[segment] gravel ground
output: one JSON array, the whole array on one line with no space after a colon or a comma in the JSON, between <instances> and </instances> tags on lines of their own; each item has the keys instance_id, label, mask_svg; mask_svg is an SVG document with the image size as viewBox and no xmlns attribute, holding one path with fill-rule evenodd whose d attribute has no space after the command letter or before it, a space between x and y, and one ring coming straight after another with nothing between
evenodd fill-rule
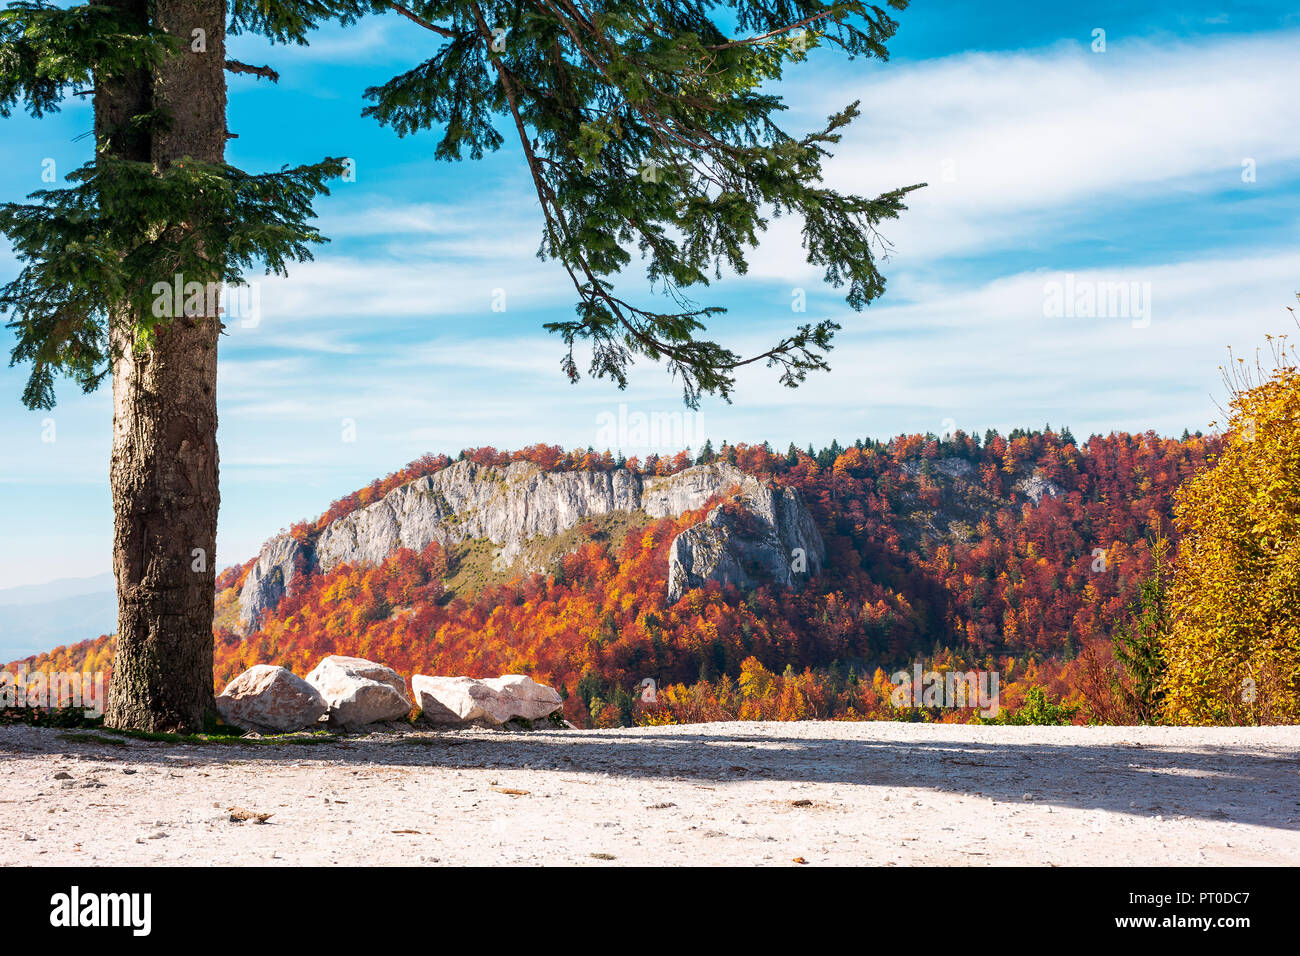
<instances>
[{"instance_id":1,"label":"gravel ground","mask_svg":"<svg viewBox=\"0 0 1300 956\"><path fill-rule=\"evenodd\" d=\"M173 744L26 727L0 728L0 863L26 865L143 864L147 865L630 864L887 865L1294 864L1300 860L1300 728L1037 728L835 722L737 723L596 731L406 733L332 738L316 744ZM270 815L266 823L233 821L230 807Z\"/></svg>"}]
</instances>

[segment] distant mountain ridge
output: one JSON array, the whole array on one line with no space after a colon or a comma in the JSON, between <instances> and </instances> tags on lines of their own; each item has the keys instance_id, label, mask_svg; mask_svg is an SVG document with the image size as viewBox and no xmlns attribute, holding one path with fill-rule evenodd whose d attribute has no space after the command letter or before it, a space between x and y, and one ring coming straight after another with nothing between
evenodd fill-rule
<instances>
[{"instance_id":1,"label":"distant mountain ridge","mask_svg":"<svg viewBox=\"0 0 1300 956\"><path fill-rule=\"evenodd\" d=\"M110 571L94 576L58 579L41 584L0 589L0 662L37 654L54 646L84 640L88 634L111 633L115 628L117 609L114 578Z\"/></svg>"},{"instance_id":2,"label":"distant mountain ridge","mask_svg":"<svg viewBox=\"0 0 1300 956\"><path fill-rule=\"evenodd\" d=\"M108 571L92 576L61 578L38 584L13 587L0 589L0 607L52 602L64 598L109 592L115 592L115 582L112 572Z\"/></svg>"},{"instance_id":3,"label":"distant mountain ridge","mask_svg":"<svg viewBox=\"0 0 1300 956\"><path fill-rule=\"evenodd\" d=\"M640 461L537 445L517 452L467 449L460 462L430 455L338 501L318 519L296 525L249 561L218 576L214 678L219 687L254 663L275 663L305 674L327 653L382 661L403 673L485 676L524 672L562 692L566 718L587 727L640 721L847 716L890 716L886 675L917 661L1002 671L1008 693L1034 682L1059 695L1077 691L1090 653L1108 654L1110 632L1150 571L1149 535L1172 532L1172 495L1219 453L1218 437L1115 433L1083 442L1051 430L970 436L914 435L806 451L742 445ZM40 656L34 666L55 670L111 664L112 640L102 637ZM806 519L823 544L825 558L797 580L787 533ZM612 507L646 501L646 488L689 486L708 474L709 499L689 495L655 513ZM262 580L251 592L270 595L252 626L240 626L241 598L256 573ZM575 488L592 507L556 521ZM532 514L528 482L556 499ZM637 689L648 680L661 690L658 704L644 702ZM463 482L467 487L440 502L436 490ZM800 502L799 521L780 512L791 499ZM329 562L316 560L321 540L328 542Z\"/></svg>"}]
</instances>

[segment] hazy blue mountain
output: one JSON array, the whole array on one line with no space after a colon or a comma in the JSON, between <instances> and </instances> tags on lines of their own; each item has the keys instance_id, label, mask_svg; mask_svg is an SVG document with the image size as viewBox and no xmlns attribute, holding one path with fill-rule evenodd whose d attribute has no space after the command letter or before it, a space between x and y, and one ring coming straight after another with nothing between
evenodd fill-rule
<instances>
[{"instance_id":1,"label":"hazy blue mountain","mask_svg":"<svg viewBox=\"0 0 1300 956\"><path fill-rule=\"evenodd\" d=\"M0 589L0 664L52 649L57 646L97 637L114 630L117 610L113 575L108 572L90 577L59 579L37 585Z\"/></svg>"}]
</instances>

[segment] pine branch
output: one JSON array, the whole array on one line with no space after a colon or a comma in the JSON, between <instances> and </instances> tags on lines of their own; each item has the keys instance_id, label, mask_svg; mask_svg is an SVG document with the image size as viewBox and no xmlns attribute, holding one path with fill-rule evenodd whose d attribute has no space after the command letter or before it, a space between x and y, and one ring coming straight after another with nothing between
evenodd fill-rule
<instances>
[{"instance_id":1,"label":"pine branch","mask_svg":"<svg viewBox=\"0 0 1300 956\"><path fill-rule=\"evenodd\" d=\"M770 39L780 34L808 26L825 19L839 15L839 8L832 8L803 18L759 35L720 44L709 45L708 49L715 50L721 50L737 46L760 43Z\"/></svg>"},{"instance_id":2,"label":"pine branch","mask_svg":"<svg viewBox=\"0 0 1300 956\"><path fill-rule=\"evenodd\" d=\"M456 32L437 25L421 17L406 7L392 0L385 0L384 5L427 30L445 38L454 38L460 35Z\"/></svg>"},{"instance_id":3,"label":"pine branch","mask_svg":"<svg viewBox=\"0 0 1300 956\"><path fill-rule=\"evenodd\" d=\"M352 24L374 9L378 0L231 0L229 7L228 35L235 36L247 31L263 36L276 43L306 45L308 36L325 22L334 21L346 26Z\"/></svg>"},{"instance_id":4,"label":"pine branch","mask_svg":"<svg viewBox=\"0 0 1300 956\"><path fill-rule=\"evenodd\" d=\"M544 217L542 252L558 259L578 291L577 318L545 324L569 346L561 367L572 381L579 377L574 350L581 339L592 345L589 373L624 386L635 354L663 363L682 380L685 401L694 407L707 392L729 399L738 369L761 361L780 370L779 383L794 388L814 370L823 370L838 324L828 320L802 325L768 349L745 357L703 337L705 320L726 310L696 306L681 290L707 281L706 265L746 270L745 253L768 223L759 211L766 206L802 215L808 261L824 266L828 283L848 285L848 304L859 309L884 291L873 248L888 249L874 225L901 212L908 187L870 199L843 195L820 186L820 162L857 112L857 103L830 117L825 127L796 141L769 122L768 114L780 105L774 97L737 91L734 76L746 75L751 86L779 76L781 61L800 52L754 42L728 43L714 25L692 21L693 35L670 20L657 19L668 51L659 56L633 35L607 5L603 17L588 17L575 0L538 0L550 18L509 23L504 45L478 2L469 4L480 50L474 60L464 51L439 56L390 84L366 93L377 102L366 111L406 132L430 126L435 115L469 138L459 93L486 88L480 69L488 65L496 75L495 98L481 96L515 128ZM680 306L676 312L643 309L614 294L607 277L629 264L629 243L650 257L648 273ZM649 158L662 168L642 183L637 166ZM844 17L851 4L808 15L813 19Z\"/></svg>"},{"instance_id":5,"label":"pine branch","mask_svg":"<svg viewBox=\"0 0 1300 956\"><path fill-rule=\"evenodd\" d=\"M252 66L236 60L227 59L225 63L225 70L232 73L253 75L268 79L274 83L278 83L279 77L278 72L268 66Z\"/></svg>"},{"instance_id":6,"label":"pine branch","mask_svg":"<svg viewBox=\"0 0 1300 956\"><path fill-rule=\"evenodd\" d=\"M10 117L13 107L22 103L35 118L57 111L69 88L93 88L96 76L112 76L155 67L178 48L180 41L119 9L100 4L89 4L62 9L37 2L18 0L0 11L0 117Z\"/></svg>"},{"instance_id":7,"label":"pine branch","mask_svg":"<svg viewBox=\"0 0 1300 956\"><path fill-rule=\"evenodd\" d=\"M8 236L23 267L17 278L0 290L0 312L13 316L8 326L17 336L10 363L29 362L33 368L22 400L32 408L53 406L55 374L69 375L88 391L99 385L108 369L107 323L127 315L134 339L146 342L178 315L158 308L158 287L243 283L243 273L260 263L268 273L285 274L289 263L311 260L311 245L327 241L311 223L313 198L328 193L325 182L344 173L344 160L338 159L253 176L231 166L184 159L159 172L152 164L101 157L69 175L70 186L35 192L28 204L0 204L0 232Z\"/></svg>"}]
</instances>

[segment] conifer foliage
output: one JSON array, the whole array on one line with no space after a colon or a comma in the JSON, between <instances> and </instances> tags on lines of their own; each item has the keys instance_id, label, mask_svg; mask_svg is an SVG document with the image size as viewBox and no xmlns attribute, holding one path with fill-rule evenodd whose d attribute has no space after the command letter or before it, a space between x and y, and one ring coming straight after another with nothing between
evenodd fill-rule
<instances>
[{"instance_id":1,"label":"conifer foliage","mask_svg":"<svg viewBox=\"0 0 1300 956\"><path fill-rule=\"evenodd\" d=\"M847 302L857 310L881 294L885 282L876 265L883 243L875 226L897 216L912 185L869 197L842 194L822 183L822 162L859 110L854 102L829 118L824 128L798 137L775 122L784 105L772 89L789 64L803 61L815 46L882 60L897 25L881 8L850 0L731 0L718 4L694 0L541 0L501 3L438 0L413 4L406 13L438 39L432 57L368 92L368 114L404 135L438 128L438 158L479 157L514 137L523 152L545 221L539 254L558 260L574 284L579 299L574 318L547 324L569 346L561 367L573 381L581 375L574 349L582 341L591 346L588 374L626 384L628 368L637 356L663 362L681 382L687 404L695 405L702 394L731 395L737 368L760 361L778 369L781 383L794 388L812 371L827 368L825 354L839 325L829 320L801 325L761 354L745 357L706 337L705 320L726 310L694 303L686 293L727 268L744 274L747 254L772 216L793 215L802 220L802 241L809 262L824 269L826 282L847 288ZM665 312L643 307L615 293L611 280L632 263L634 252L645 257L648 278L674 305ZM718 20L729 13L741 35L733 37ZM907 0L889 0L890 8L905 9Z\"/></svg>"},{"instance_id":2,"label":"conifer foliage","mask_svg":"<svg viewBox=\"0 0 1300 956\"><path fill-rule=\"evenodd\" d=\"M313 224L312 199L326 191L325 181L343 171L341 159L253 175L229 165L186 158L167 164L124 156L153 130L169 126L168 112L143 99L140 111L130 113L96 135L96 158L68 175L70 186L33 192L28 203L0 204L0 230L11 239L24 269L0 293L0 311L12 315L17 339L12 360L30 363L31 374L22 399L29 408L52 408L56 374L68 374L88 392L99 385L109 370L108 321L128 321L134 339L145 345L170 315L157 315L155 285L182 274L186 283L235 285L255 264L264 264L269 272L286 274L288 263L311 259L310 245L323 240ZM22 105L36 118L58 110L64 97L89 92L106 95L113 81L157 70L169 56L180 56L199 43L160 30L140 6L89 4L62 9L42 3L18 2L0 12L0 117ZM275 5L235 4L233 22L281 40L303 42L312 22Z\"/></svg>"}]
</instances>

